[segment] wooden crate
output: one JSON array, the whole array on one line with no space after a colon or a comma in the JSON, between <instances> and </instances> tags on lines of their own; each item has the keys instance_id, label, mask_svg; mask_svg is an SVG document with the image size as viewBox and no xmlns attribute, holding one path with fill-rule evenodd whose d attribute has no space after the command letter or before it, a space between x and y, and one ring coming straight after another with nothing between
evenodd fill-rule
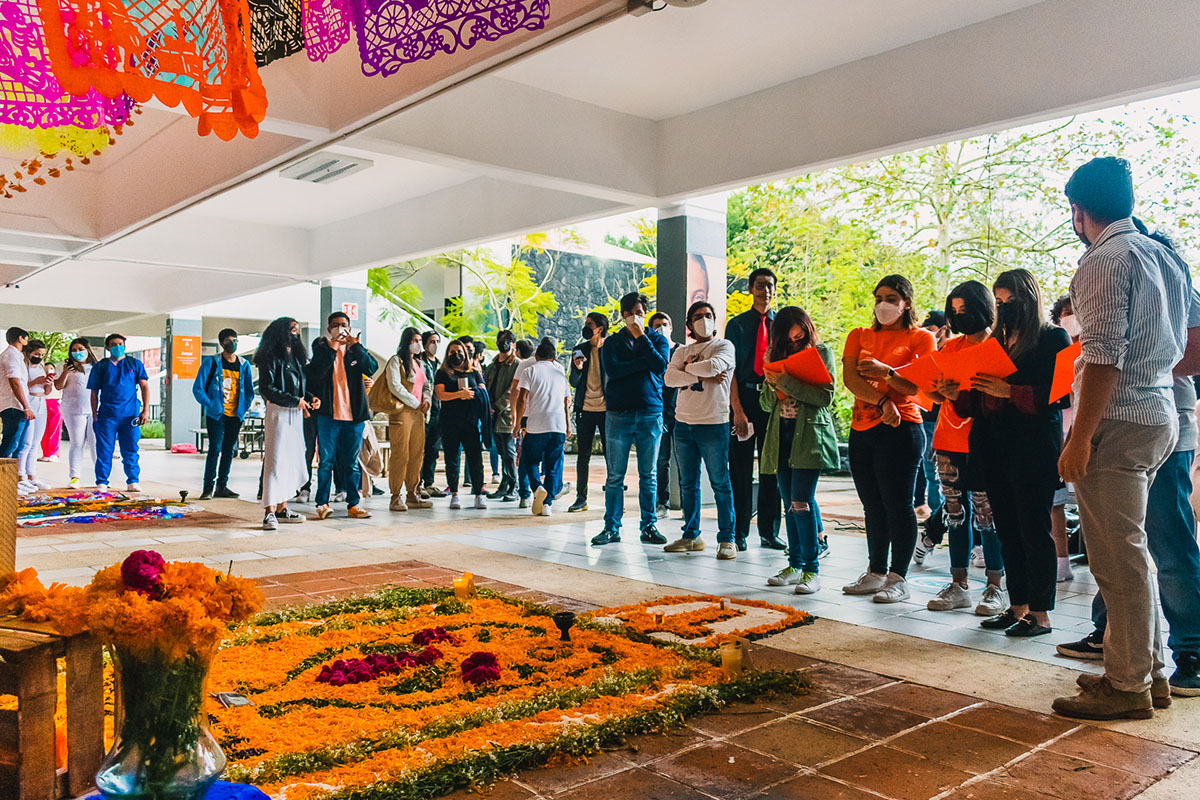
<instances>
[{"instance_id":1,"label":"wooden crate","mask_svg":"<svg viewBox=\"0 0 1200 800\"><path fill-rule=\"evenodd\" d=\"M9 617L0 619L0 693L18 696L18 710L0 711L0 800L55 800L82 795L91 787L104 754L103 662L100 647L86 634L68 637L58 634L52 626ZM65 659L67 764L65 775L59 775L56 766L57 659Z\"/></svg>"}]
</instances>

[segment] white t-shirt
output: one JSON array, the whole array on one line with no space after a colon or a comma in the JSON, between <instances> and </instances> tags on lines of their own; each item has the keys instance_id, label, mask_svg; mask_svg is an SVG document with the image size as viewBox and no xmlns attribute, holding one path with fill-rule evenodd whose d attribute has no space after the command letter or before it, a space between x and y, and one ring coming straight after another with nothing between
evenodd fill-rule
<instances>
[{"instance_id":1,"label":"white t-shirt","mask_svg":"<svg viewBox=\"0 0 1200 800\"><path fill-rule=\"evenodd\" d=\"M514 374L513 378L518 384L518 390L520 387L520 382L537 361L536 357L531 356L530 358L524 359L519 361L518 366Z\"/></svg>"},{"instance_id":2,"label":"white t-shirt","mask_svg":"<svg viewBox=\"0 0 1200 800\"><path fill-rule=\"evenodd\" d=\"M528 389L525 408L526 432L532 434L555 433L566 433L566 416L565 399L570 398L570 389L564 370L554 361L535 361L518 380L518 389Z\"/></svg>"},{"instance_id":3,"label":"white t-shirt","mask_svg":"<svg viewBox=\"0 0 1200 800\"><path fill-rule=\"evenodd\" d=\"M31 382L36 379L44 377L48 374L45 367L41 364L35 365L27 365L28 375L28 380ZM27 389L31 397L44 397L46 394L46 389L44 384L39 384L37 387L27 384Z\"/></svg>"},{"instance_id":4,"label":"white t-shirt","mask_svg":"<svg viewBox=\"0 0 1200 800\"><path fill-rule=\"evenodd\" d=\"M84 415L91 416L90 393L87 388L87 381L93 365L84 363L82 373L70 369L63 387L60 408L63 416Z\"/></svg>"},{"instance_id":5,"label":"white t-shirt","mask_svg":"<svg viewBox=\"0 0 1200 800\"><path fill-rule=\"evenodd\" d=\"M16 397L9 381L10 378L16 378L27 390L28 376L28 370L22 354L19 349L10 344L0 355L0 410L15 409L23 408L21 400Z\"/></svg>"}]
</instances>

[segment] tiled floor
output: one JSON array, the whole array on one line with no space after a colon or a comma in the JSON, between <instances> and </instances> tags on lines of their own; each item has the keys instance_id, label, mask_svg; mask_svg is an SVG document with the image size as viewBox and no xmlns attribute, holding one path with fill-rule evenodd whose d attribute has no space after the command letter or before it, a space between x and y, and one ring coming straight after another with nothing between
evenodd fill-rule
<instances>
[{"instance_id":1,"label":"tiled floor","mask_svg":"<svg viewBox=\"0 0 1200 800\"><path fill-rule=\"evenodd\" d=\"M915 684L774 649L768 643L753 646L756 665L804 671L813 678L814 690L805 696L762 700L691 720L685 728L662 735L641 736L581 763L528 771L500 785L488 796L498 800L930 800L1120 800L1133 797L1198 755L1192 751ZM260 580L272 604L298 603L361 591L383 582L411 586L447 585L455 572L414 560L357 567L278 575ZM480 586L579 611L586 605L480 577ZM464 800L478 796L465 790L452 797Z\"/></svg>"}]
</instances>

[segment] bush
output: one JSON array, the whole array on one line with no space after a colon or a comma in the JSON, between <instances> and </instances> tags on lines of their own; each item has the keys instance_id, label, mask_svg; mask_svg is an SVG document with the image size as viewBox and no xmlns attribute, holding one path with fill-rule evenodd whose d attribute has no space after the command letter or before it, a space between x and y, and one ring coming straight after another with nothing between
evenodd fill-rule
<instances>
[{"instance_id":1,"label":"bush","mask_svg":"<svg viewBox=\"0 0 1200 800\"><path fill-rule=\"evenodd\" d=\"M150 420L141 426L141 437L145 439L165 439L165 426L162 421L154 420Z\"/></svg>"}]
</instances>

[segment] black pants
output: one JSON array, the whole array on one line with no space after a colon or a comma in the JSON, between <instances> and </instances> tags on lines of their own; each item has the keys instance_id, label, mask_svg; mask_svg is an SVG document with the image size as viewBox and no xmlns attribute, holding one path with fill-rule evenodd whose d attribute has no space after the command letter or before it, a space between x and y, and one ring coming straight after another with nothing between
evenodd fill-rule
<instances>
[{"instance_id":1,"label":"black pants","mask_svg":"<svg viewBox=\"0 0 1200 800\"><path fill-rule=\"evenodd\" d=\"M1031 611L1044 612L1054 609L1056 596L1057 556L1051 532L1051 512L1055 487L993 480L988 477L987 492L1007 574L1006 580L1011 606L1028 605Z\"/></svg>"},{"instance_id":2,"label":"black pants","mask_svg":"<svg viewBox=\"0 0 1200 800\"><path fill-rule=\"evenodd\" d=\"M576 499L586 501L588 489L589 468L595 437L598 433L602 446L602 451L606 451L606 437L605 426L606 412L581 411L576 414L577 477L576 484Z\"/></svg>"},{"instance_id":3,"label":"black pants","mask_svg":"<svg viewBox=\"0 0 1200 800\"><path fill-rule=\"evenodd\" d=\"M924 437L919 424L903 420L896 429L881 423L865 431L852 430L849 437L849 459L853 481L864 510L870 572L877 574L892 572L905 577L917 543L917 521L912 503L917 471L920 467Z\"/></svg>"},{"instance_id":4,"label":"black pants","mask_svg":"<svg viewBox=\"0 0 1200 800\"><path fill-rule=\"evenodd\" d=\"M237 447L242 420L236 417L225 416L215 418L205 415L209 449L206 458L203 485L204 492L210 492L214 487L214 481L216 489L226 489L234 452Z\"/></svg>"},{"instance_id":5,"label":"black pants","mask_svg":"<svg viewBox=\"0 0 1200 800\"><path fill-rule=\"evenodd\" d=\"M749 392L741 395L743 409L754 428L754 435L742 443L733 433L730 445L730 467L735 517L735 535L741 540L748 536L751 518L754 514L754 505L752 496L755 474L759 474L757 501L757 528L761 538L769 540L777 537L781 515L781 503L775 475L763 476L757 472L755 465L756 450L760 461L769 417L761 410L756 393L751 404Z\"/></svg>"},{"instance_id":6,"label":"black pants","mask_svg":"<svg viewBox=\"0 0 1200 800\"><path fill-rule=\"evenodd\" d=\"M513 433L494 432L493 436L500 459L502 472L502 479L497 491L502 494L516 490L517 483L516 462L516 441Z\"/></svg>"},{"instance_id":7,"label":"black pants","mask_svg":"<svg viewBox=\"0 0 1200 800\"><path fill-rule=\"evenodd\" d=\"M660 440L656 469L657 479L657 505L669 505L670 491L670 461L674 457L673 438L675 419L672 415L663 414L664 431Z\"/></svg>"},{"instance_id":8,"label":"black pants","mask_svg":"<svg viewBox=\"0 0 1200 800\"><path fill-rule=\"evenodd\" d=\"M477 494L482 492L484 484L483 450L479 430L474 420L455 420L450 417L444 417L441 421L441 432L444 454L445 469L450 493L455 495L458 491L460 466L460 449L466 460L468 480Z\"/></svg>"},{"instance_id":9,"label":"black pants","mask_svg":"<svg viewBox=\"0 0 1200 800\"><path fill-rule=\"evenodd\" d=\"M430 416L429 420L426 424L426 433L424 455L421 476L421 484L427 487L433 487L435 479L435 469L437 458L442 446L440 420L440 409L435 407Z\"/></svg>"}]
</instances>

